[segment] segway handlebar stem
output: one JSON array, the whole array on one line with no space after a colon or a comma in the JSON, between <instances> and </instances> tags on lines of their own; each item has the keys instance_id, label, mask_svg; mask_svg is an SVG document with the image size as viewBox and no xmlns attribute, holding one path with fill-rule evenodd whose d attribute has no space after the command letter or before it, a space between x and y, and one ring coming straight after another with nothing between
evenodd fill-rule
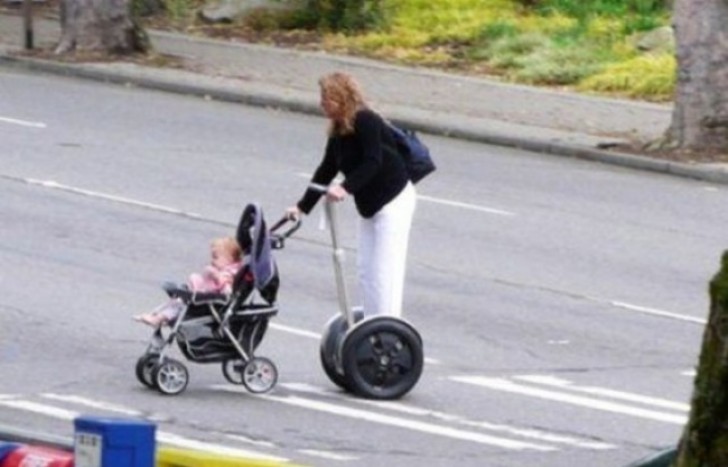
<instances>
[{"instance_id":1,"label":"segway handlebar stem","mask_svg":"<svg viewBox=\"0 0 728 467\"><path fill-rule=\"evenodd\" d=\"M343 266L345 258L345 252L343 248L340 244L339 234L338 217L336 206L334 201L326 199L325 204L325 210L331 236L333 250L332 254L337 290L340 311L347 321L350 328L354 325L354 318L348 297L348 292L345 279ZM329 190L327 186L311 183L308 187L324 194Z\"/></svg>"}]
</instances>

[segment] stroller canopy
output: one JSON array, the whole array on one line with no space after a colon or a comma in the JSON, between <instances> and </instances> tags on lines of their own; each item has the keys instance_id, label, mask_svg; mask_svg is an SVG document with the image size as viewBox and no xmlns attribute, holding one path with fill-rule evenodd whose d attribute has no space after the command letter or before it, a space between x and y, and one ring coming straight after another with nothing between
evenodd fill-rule
<instances>
[{"instance_id":1,"label":"stroller canopy","mask_svg":"<svg viewBox=\"0 0 728 467\"><path fill-rule=\"evenodd\" d=\"M276 268L271 251L271 242L270 235L265 222L262 210L258 204L252 203L247 205L243 211L237 230L236 238L241 248L249 258L247 268L253 277L255 288L262 293L271 283L277 275Z\"/></svg>"}]
</instances>

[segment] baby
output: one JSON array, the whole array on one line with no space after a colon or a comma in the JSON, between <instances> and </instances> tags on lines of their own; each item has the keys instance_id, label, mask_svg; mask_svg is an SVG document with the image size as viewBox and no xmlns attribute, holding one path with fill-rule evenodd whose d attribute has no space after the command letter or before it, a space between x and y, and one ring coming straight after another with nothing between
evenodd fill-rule
<instances>
[{"instance_id":1,"label":"baby","mask_svg":"<svg viewBox=\"0 0 728 467\"><path fill-rule=\"evenodd\" d=\"M205 267L201 273L193 273L188 277L187 285L192 292L218 292L226 294L231 294L234 276L242 265L241 258L242 254L241 249L234 237L221 237L213 240L210 245L211 255L211 263ZM186 305L178 298L174 298L156 308L152 311L144 314L134 316L135 320L157 327L175 320Z\"/></svg>"}]
</instances>

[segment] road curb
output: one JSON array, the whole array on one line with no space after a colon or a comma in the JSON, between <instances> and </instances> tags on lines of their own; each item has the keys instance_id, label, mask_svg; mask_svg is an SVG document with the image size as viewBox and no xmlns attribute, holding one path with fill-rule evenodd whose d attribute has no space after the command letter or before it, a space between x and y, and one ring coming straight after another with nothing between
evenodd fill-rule
<instances>
[{"instance_id":1,"label":"road curb","mask_svg":"<svg viewBox=\"0 0 728 467\"><path fill-rule=\"evenodd\" d=\"M403 111L391 116L394 121L421 132L494 145L521 149L544 154L570 157L640 170L700 180L713 183L728 184L728 170L706 164L688 164L599 149L582 145L480 129L475 130L450 122L446 125L421 118ZM208 84L195 84L182 82L160 76L149 76L100 68L81 64L72 64L34 58L10 55L0 52L0 65L11 66L60 75L118 84L131 85L142 88L213 99L220 101L269 108L275 108L312 115L321 115L317 98L299 93L273 88L262 89L243 83L234 90ZM139 66L139 69L149 71L147 67Z\"/></svg>"}]
</instances>

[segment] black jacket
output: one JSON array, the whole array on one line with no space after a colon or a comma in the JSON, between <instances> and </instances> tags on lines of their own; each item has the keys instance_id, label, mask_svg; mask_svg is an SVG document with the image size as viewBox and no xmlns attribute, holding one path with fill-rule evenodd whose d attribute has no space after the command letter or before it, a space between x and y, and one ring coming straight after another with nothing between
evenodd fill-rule
<instances>
[{"instance_id":1,"label":"black jacket","mask_svg":"<svg viewBox=\"0 0 728 467\"><path fill-rule=\"evenodd\" d=\"M328 186L339 172L344 173L345 179L342 185L347 192L353 195L357 210L362 217L370 218L400 193L408 183L408 177L402 158L396 151L396 144L389 128L380 116L371 110L365 109L356 113L354 124L354 133L345 135L336 135L329 137L323 158L312 178L312 183ZM296 206L307 215L323 194L309 188Z\"/></svg>"}]
</instances>

